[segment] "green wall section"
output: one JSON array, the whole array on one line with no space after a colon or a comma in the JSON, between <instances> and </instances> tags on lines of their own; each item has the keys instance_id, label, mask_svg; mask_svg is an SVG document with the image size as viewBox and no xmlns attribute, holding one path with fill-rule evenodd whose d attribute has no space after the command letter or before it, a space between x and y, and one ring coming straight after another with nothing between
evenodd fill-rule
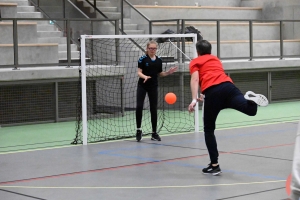
<instances>
[{"instance_id":1,"label":"green wall section","mask_svg":"<svg viewBox=\"0 0 300 200\"><path fill-rule=\"evenodd\" d=\"M252 125L256 125L272 123L281 122L295 121L300 120L300 100L295 102L273 103L266 107L258 107L258 111L256 116L248 116L242 113L236 111L232 109L228 109L221 111L217 119L217 128L225 128L238 127Z\"/></svg>"},{"instance_id":2,"label":"green wall section","mask_svg":"<svg viewBox=\"0 0 300 200\"><path fill-rule=\"evenodd\" d=\"M2 127L0 130L0 152L19 151L31 149L60 146L69 145L75 137L75 122L63 122L59 123L51 123L32 125L28 125L8 127Z\"/></svg>"},{"instance_id":3,"label":"green wall section","mask_svg":"<svg viewBox=\"0 0 300 200\"><path fill-rule=\"evenodd\" d=\"M23 151L46 148L53 148L65 146L70 146L75 136L75 121L71 122L67 122L53 123L7 127L0 128L0 153L8 153L18 151ZM252 126L264 124L285 122L294 121L300 121L300 101L295 102L273 103L266 107L259 107L257 115L253 117L241 113L231 109L224 109L219 115L217 121L217 129L232 128L247 126ZM202 125L201 110L200 113L200 130L203 131Z\"/></svg>"}]
</instances>

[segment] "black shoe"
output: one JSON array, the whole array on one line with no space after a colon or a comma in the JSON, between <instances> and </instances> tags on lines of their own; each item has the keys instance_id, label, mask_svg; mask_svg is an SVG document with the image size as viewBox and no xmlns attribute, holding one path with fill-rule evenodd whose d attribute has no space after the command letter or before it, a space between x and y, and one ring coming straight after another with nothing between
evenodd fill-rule
<instances>
[{"instance_id":1,"label":"black shoe","mask_svg":"<svg viewBox=\"0 0 300 200\"><path fill-rule=\"evenodd\" d=\"M210 174L214 175L214 176L219 174L222 173L219 165L214 167L214 165L213 167L211 163L207 165L209 166L207 167L202 170L203 174Z\"/></svg>"},{"instance_id":2,"label":"black shoe","mask_svg":"<svg viewBox=\"0 0 300 200\"><path fill-rule=\"evenodd\" d=\"M141 130L137 130L136 137L136 139L138 142L142 140L142 131Z\"/></svg>"},{"instance_id":3,"label":"black shoe","mask_svg":"<svg viewBox=\"0 0 300 200\"><path fill-rule=\"evenodd\" d=\"M151 141L152 140L161 141L161 140L160 136L156 133L152 133Z\"/></svg>"}]
</instances>

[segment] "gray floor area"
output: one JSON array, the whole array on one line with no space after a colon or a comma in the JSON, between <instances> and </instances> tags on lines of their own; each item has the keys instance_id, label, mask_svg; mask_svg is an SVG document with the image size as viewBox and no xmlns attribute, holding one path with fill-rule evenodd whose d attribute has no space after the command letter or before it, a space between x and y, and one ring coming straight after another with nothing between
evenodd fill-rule
<instances>
[{"instance_id":1,"label":"gray floor area","mask_svg":"<svg viewBox=\"0 0 300 200\"><path fill-rule=\"evenodd\" d=\"M264 200L279 200L288 199L285 186L287 178L291 172L293 155L298 122L290 122L288 123L278 123L260 126L251 126L233 129L217 130L216 134L220 153L220 165L223 173L218 176L203 175L201 171L209 162L204 140L203 133L174 134L162 137L162 142L151 141L149 137L144 137L141 142L137 142L133 139L92 144L85 146L78 145L69 147L1 154L0 159L1 164L0 173L0 200L33 200L37 199L58 200L96 200L100 199L107 200L133 200L137 199L150 200L156 199L163 200L182 200L186 199L217 200L251 200L255 199Z\"/></svg>"}]
</instances>

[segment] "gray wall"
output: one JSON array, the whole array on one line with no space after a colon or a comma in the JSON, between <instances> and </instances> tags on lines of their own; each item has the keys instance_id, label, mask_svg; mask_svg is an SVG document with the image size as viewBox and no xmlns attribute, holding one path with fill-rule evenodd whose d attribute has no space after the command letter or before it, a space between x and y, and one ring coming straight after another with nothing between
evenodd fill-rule
<instances>
[{"instance_id":1,"label":"gray wall","mask_svg":"<svg viewBox=\"0 0 300 200\"><path fill-rule=\"evenodd\" d=\"M269 19L284 20L288 20L299 19L300 9L300 0L255 0L254 6L258 6L263 8L263 19Z\"/></svg>"},{"instance_id":2,"label":"gray wall","mask_svg":"<svg viewBox=\"0 0 300 200\"><path fill-rule=\"evenodd\" d=\"M261 6L263 9L262 19L274 20L299 20L300 12L300 0L255 0L255 5L257 6ZM291 39L295 39L300 37L300 22L288 22L284 23L285 28L284 29L284 37L287 38Z\"/></svg>"}]
</instances>

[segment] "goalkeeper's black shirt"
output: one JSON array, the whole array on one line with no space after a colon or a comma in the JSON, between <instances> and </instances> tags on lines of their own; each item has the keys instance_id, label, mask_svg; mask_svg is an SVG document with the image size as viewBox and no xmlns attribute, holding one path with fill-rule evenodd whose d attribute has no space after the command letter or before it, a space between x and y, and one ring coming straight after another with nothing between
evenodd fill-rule
<instances>
[{"instance_id":1,"label":"goalkeeper's black shirt","mask_svg":"<svg viewBox=\"0 0 300 200\"><path fill-rule=\"evenodd\" d=\"M156 56L156 58L157 59L153 60L147 55L143 55L143 56L139 58L138 63L138 68L142 69L142 73L147 76L148 76L152 77L149 79L144 83L143 84L144 80L145 79L139 78L138 84L143 86L146 87L151 87L158 86L158 74L162 72L162 61L160 57Z\"/></svg>"}]
</instances>

